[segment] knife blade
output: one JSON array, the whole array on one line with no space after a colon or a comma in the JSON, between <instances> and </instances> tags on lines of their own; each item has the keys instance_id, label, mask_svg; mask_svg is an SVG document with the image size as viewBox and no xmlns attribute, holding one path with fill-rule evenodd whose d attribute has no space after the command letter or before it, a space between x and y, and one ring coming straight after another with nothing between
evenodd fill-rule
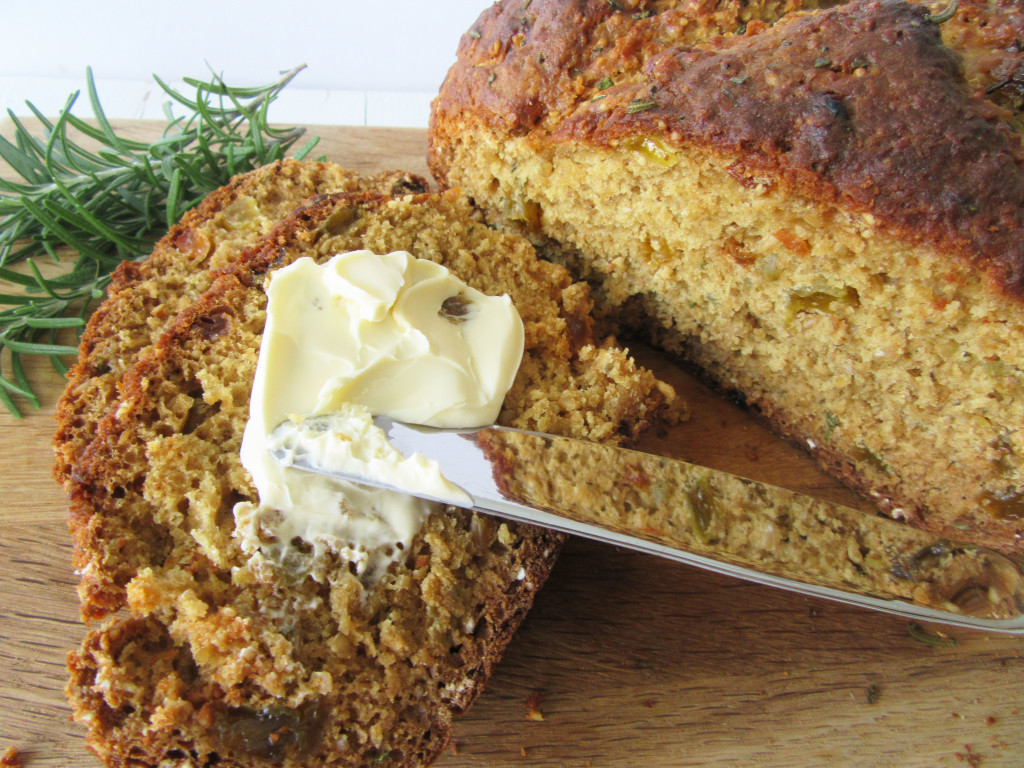
<instances>
[{"instance_id":1,"label":"knife blade","mask_svg":"<svg viewBox=\"0 0 1024 768\"><path fill-rule=\"evenodd\" d=\"M471 429L440 429L408 425L378 415L374 420L392 446L405 456L419 454L438 463L442 476L467 494L477 511L574 534L780 588L917 619L993 631L1024 634L1024 576L1020 564L995 551L939 537L886 518L710 468L642 452L570 438L493 426ZM377 479L318 465L303 448L303 441L323 434L324 424L315 419L284 423L275 430L275 459L287 465L368 485L401 490Z\"/></svg>"}]
</instances>

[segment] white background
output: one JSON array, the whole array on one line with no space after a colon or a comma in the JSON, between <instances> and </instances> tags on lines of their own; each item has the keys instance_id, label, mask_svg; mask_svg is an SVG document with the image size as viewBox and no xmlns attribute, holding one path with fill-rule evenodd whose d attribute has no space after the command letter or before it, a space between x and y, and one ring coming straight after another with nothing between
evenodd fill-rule
<instances>
[{"instance_id":1,"label":"white background","mask_svg":"<svg viewBox=\"0 0 1024 768\"><path fill-rule=\"evenodd\" d=\"M426 126L431 100L453 60L459 39L491 0L334 0L294 0L290 2L191 0L74 0L35 0L31 2L0 0L0 20L5 38L0 50L0 105L18 115L29 114L24 102L28 99L46 114L55 115L71 92L84 88L86 66L91 66L105 111L111 117L160 118L166 98L152 80L152 73L173 84L186 76L206 79L212 68L230 85L261 85L277 79L278 73L304 63L307 67L275 102L270 114L272 121L346 125ZM90 114L84 91L73 113L87 118Z\"/></svg>"}]
</instances>

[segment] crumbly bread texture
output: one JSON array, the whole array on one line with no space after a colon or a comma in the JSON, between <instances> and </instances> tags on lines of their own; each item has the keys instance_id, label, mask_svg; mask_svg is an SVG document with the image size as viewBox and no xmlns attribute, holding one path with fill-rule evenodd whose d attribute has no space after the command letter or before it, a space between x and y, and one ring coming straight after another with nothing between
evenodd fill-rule
<instances>
[{"instance_id":1,"label":"crumbly bread texture","mask_svg":"<svg viewBox=\"0 0 1024 768\"><path fill-rule=\"evenodd\" d=\"M427 192L426 180L400 170L361 176L331 163L285 159L233 178L229 184L211 194L156 243L150 256L142 262L124 262L114 273L104 301L91 316L82 338L77 362L68 375L68 385L57 407L54 478L66 485L77 458L92 439L96 424L116 400L119 379L141 353L154 344L171 320L209 287L217 271L230 267L248 247L305 200L317 194L364 191L391 194Z\"/></svg>"},{"instance_id":2,"label":"crumbly bread texture","mask_svg":"<svg viewBox=\"0 0 1024 768\"><path fill-rule=\"evenodd\" d=\"M375 586L362 584L342 559L328 554L316 564L302 541L292 541L290 557L273 562L246 554L233 508L257 495L238 455L265 316L264 275L304 255L322 261L340 252L366 248L380 253L401 250L442 263L475 289L511 296L524 321L527 350L499 419L504 424L616 443L633 440L672 399L672 390L635 365L621 348L593 338L588 287L571 281L565 268L539 260L525 238L492 231L458 193L392 199L369 195L326 195L288 218L176 319L168 334L124 376L122 403L105 417L75 470L73 530L87 576L105 584L104 600L87 613L122 611L91 632L70 658L69 695L76 718L89 727L88 744L108 766L411 766L429 763L448 743L451 717L473 701L555 561L562 536L448 507L430 516L412 545ZM143 545L124 547L128 535ZM259 547L282 545L264 538Z\"/></svg>"},{"instance_id":3,"label":"crumbly bread texture","mask_svg":"<svg viewBox=\"0 0 1024 768\"><path fill-rule=\"evenodd\" d=\"M458 58L432 107L430 167L441 185L464 187L491 222L519 231L594 285L597 307L690 360L722 388L741 397L784 436L810 450L827 470L871 498L882 511L945 535L1015 553L1024 552L1024 156L1021 139L1024 12L1019 2L962 1L955 17L939 26L923 5L859 0L820 11L788 13L813 3L535 1L498 3L483 14L459 45Z\"/></svg>"}]
</instances>

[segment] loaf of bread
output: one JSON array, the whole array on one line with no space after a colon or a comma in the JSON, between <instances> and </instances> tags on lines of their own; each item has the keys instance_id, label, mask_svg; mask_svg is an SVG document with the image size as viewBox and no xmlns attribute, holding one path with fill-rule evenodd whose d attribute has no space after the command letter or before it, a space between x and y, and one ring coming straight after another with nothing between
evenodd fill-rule
<instances>
[{"instance_id":1,"label":"loaf of bread","mask_svg":"<svg viewBox=\"0 0 1024 768\"><path fill-rule=\"evenodd\" d=\"M427 191L426 180L405 172L395 171L362 176L330 163L286 159L235 177L229 184L211 194L155 245L152 254L144 261L122 263L114 273L104 301L92 314L82 337L78 361L67 376L69 382L58 405L54 476L66 485L77 457L92 439L95 425L117 399L117 383L139 354L154 343L169 322L211 284L215 272L229 267L243 251L306 199L316 194L365 191L389 194L420 193Z\"/></svg>"},{"instance_id":2,"label":"loaf of bread","mask_svg":"<svg viewBox=\"0 0 1024 768\"><path fill-rule=\"evenodd\" d=\"M595 288L597 310L680 354L791 440L807 448L827 470L873 500L881 511L934 532L1018 554L1024 551L1024 192L1021 105L1024 92L1024 11L1019 2L964 0L951 20L917 3L855 1L818 11L813 3L562 0L506 1L487 9L460 42L457 59L432 107L430 165L441 187L463 187L492 223L520 232Z\"/></svg>"},{"instance_id":3,"label":"loaf of bread","mask_svg":"<svg viewBox=\"0 0 1024 768\"><path fill-rule=\"evenodd\" d=\"M91 631L70 658L69 694L75 718L89 728L88 745L109 766L417 766L433 760L448 742L452 715L465 709L479 691L552 566L561 543L561 535L445 507L430 516L414 540L376 584L363 583L343 557L313 550L303 540L274 541L271 529L252 531L233 513L240 502L257 501L250 477L238 460L265 315L264 279L268 271L307 255L321 262L337 253L365 248L381 254L400 249L443 264L470 286L490 294L509 294L524 321L526 348L522 365L500 415L501 423L617 443L634 439L671 401L672 390L632 362L622 349L593 337L588 287L571 281L565 268L539 260L526 239L489 229L460 194L447 194L394 198L365 194L324 196L285 219L175 319L163 337L124 374L120 404L102 419L88 448L76 458L70 486L79 512L72 525L86 570L111 587L99 610L125 609ZM289 548L286 558L261 558L264 548Z\"/></svg>"}]
</instances>

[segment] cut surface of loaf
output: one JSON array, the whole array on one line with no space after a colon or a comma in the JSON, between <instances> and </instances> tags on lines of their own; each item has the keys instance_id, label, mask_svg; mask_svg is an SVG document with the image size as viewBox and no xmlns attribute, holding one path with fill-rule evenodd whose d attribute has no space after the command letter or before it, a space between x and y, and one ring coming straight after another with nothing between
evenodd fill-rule
<instances>
[{"instance_id":1,"label":"cut surface of loaf","mask_svg":"<svg viewBox=\"0 0 1024 768\"><path fill-rule=\"evenodd\" d=\"M168 333L124 375L122 404L103 419L92 443L75 466L73 534L93 577L111 587L101 611L127 608L90 632L70 658L69 695L76 718L89 727L89 745L107 765L327 766L422 765L436 757L449 738L451 717L474 700L554 562L562 536L445 506L430 516L412 544L375 585L362 583L341 557L313 555L303 541L275 542L272 527L250 531L233 513L239 503L258 499L238 456L265 316L264 280L268 271L307 255L321 262L338 253L362 248L385 254L399 249L443 264L470 286L489 294L509 294L522 317L526 336L524 360L498 420L509 425L617 443L634 439L669 402L672 390L635 365L623 350L593 338L588 288L572 281L564 268L539 260L526 239L489 229L458 193L392 199L370 195L327 195L290 216L174 321ZM92 531L131 531L147 546L125 549L120 538L106 539ZM291 547L287 558L264 559L263 550Z\"/></svg>"},{"instance_id":2,"label":"cut surface of loaf","mask_svg":"<svg viewBox=\"0 0 1024 768\"><path fill-rule=\"evenodd\" d=\"M926 7L900 2L853 2L820 11L778 14L811 4L736 3L617 3L545 0L520 11L510 2L487 10L460 43L458 58L432 107L430 165L441 185L463 187L491 222L519 231L594 285L597 307L690 360L723 389L737 393L783 435L810 450L827 470L871 498L882 511L938 533L1015 553L1024 551L1024 157L1021 140L1020 97L1024 11L1018 3L962 2L956 16L939 27Z\"/></svg>"},{"instance_id":3,"label":"cut surface of loaf","mask_svg":"<svg viewBox=\"0 0 1024 768\"><path fill-rule=\"evenodd\" d=\"M210 286L217 271L230 268L244 250L305 200L316 194L365 191L388 194L421 193L427 190L426 180L399 170L361 176L331 163L286 159L238 176L210 195L156 243L150 256L143 261L123 263L114 273L104 301L91 316L82 337L78 362L68 374L69 383L58 405L54 476L65 485L76 459L92 439L95 425L116 401L118 381L138 356L155 343L170 321Z\"/></svg>"}]
</instances>

